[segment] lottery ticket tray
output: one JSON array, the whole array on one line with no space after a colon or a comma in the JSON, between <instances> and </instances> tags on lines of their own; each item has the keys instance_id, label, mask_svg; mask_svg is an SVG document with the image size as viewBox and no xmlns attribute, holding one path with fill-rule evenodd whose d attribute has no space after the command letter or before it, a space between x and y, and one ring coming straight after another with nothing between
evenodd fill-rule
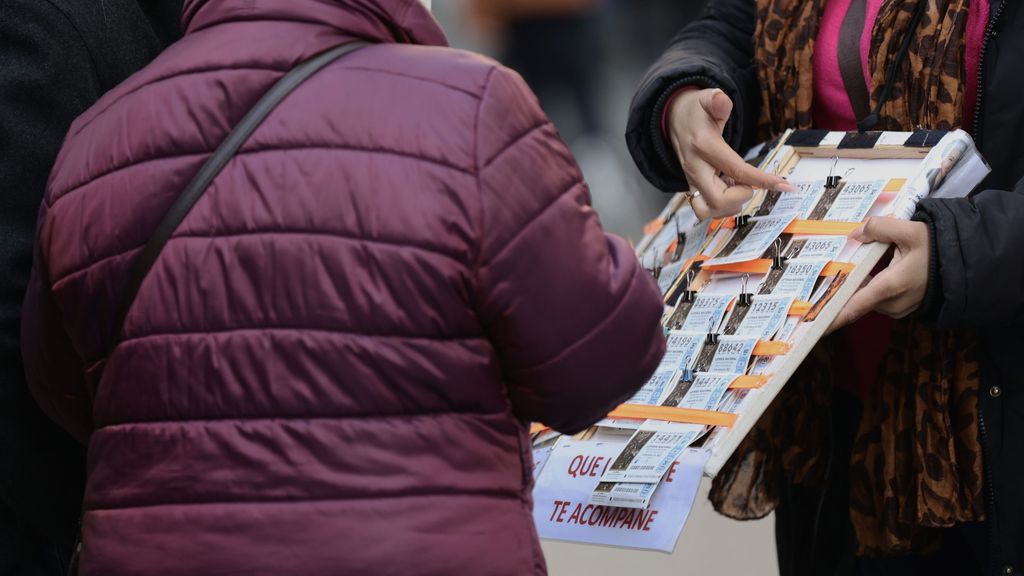
<instances>
[{"instance_id":1,"label":"lottery ticket tray","mask_svg":"<svg viewBox=\"0 0 1024 576\"><path fill-rule=\"evenodd\" d=\"M850 177L858 173L900 184L899 190L888 188L892 201L877 203L867 216L891 216L906 220L911 217L918 201L925 197L953 197L965 195L976 187L989 171L968 134L958 131L920 131L912 133L852 133L817 131L787 131L759 165L764 171L794 180L822 179L831 176ZM731 426L719 429L706 445L711 453L703 471L707 477L715 477L829 327L845 305L891 248L887 243L860 245L852 254L844 254L842 272L846 276L840 287L830 295L811 322L803 321L785 356L773 365L769 379L738 406L735 422ZM929 176L952 156L952 167L942 180L937 181ZM758 191L741 216L754 214L766 191ZM855 223L836 223L833 232L849 234ZM670 212L684 208L685 199L676 197L665 210ZM646 248L650 238L645 238L639 247ZM679 284L686 281L685 275L680 275ZM698 284L702 279L698 276L691 281ZM638 250L643 261L645 251Z\"/></svg>"},{"instance_id":2,"label":"lottery ticket tray","mask_svg":"<svg viewBox=\"0 0 1024 576\"><path fill-rule=\"evenodd\" d=\"M975 188L989 171L967 133L939 131L852 133L817 131L787 131L756 164L767 172L784 176L807 196L808 204L793 208L802 196L758 189L739 216L698 223L684 193L674 195L662 213L646 226L636 254L658 281L666 303L664 319L670 348L658 370L637 394L594 427L569 439L537 423L531 431L534 448L534 519L541 538L669 552L674 549L702 477L717 475L848 301L890 249L886 244L859 244L847 236L871 216L889 216L908 220L922 197L961 197ZM796 269L804 276L795 283L785 277ZM698 304L702 300L715 303L710 314ZM781 293L794 286L800 287L799 297ZM814 267L801 256L816 255ZM826 262L821 246L830 245ZM771 314L762 314L771 302Z\"/></svg>"}]
</instances>

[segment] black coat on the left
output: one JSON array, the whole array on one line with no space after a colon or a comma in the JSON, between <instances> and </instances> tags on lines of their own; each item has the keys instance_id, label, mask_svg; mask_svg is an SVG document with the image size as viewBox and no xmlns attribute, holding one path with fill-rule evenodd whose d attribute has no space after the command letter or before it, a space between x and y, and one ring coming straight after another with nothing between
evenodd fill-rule
<instances>
[{"instance_id":1,"label":"black coat on the left","mask_svg":"<svg viewBox=\"0 0 1024 576\"><path fill-rule=\"evenodd\" d=\"M50 170L71 122L111 88L148 63L178 34L181 0L0 0L0 576L64 574L76 531L84 481L85 449L38 411L25 383L19 343L21 305L31 266L36 217Z\"/></svg>"}]
</instances>

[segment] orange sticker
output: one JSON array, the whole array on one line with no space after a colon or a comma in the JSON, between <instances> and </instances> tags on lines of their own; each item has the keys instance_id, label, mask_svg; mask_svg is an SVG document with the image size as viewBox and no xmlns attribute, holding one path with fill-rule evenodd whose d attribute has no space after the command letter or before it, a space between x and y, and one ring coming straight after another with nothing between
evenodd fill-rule
<instances>
[{"instance_id":1,"label":"orange sticker","mask_svg":"<svg viewBox=\"0 0 1024 576\"><path fill-rule=\"evenodd\" d=\"M729 387L731 389L752 389L761 388L769 382L771 376L761 375L744 375L737 378Z\"/></svg>"},{"instance_id":2,"label":"orange sticker","mask_svg":"<svg viewBox=\"0 0 1024 576\"><path fill-rule=\"evenodd\" d=\"M778 356L787 354L792 349L789 343L778 341L759 341L754 348L752 354L756 356Z\"/></svg>"},{"instance_id":3,"label":"orange sticker","mask_svg":"<svg viewBox=\"0 0 1024 576\"><path fill-rule=\"evenodd\" d=\"M644 226L643 231L645 235L653 235L659 232L665 225L665 219L661 218L657 218L650 221Z\"/></svg>"},{"instance_id":4,"label":"orange sticker","mask_svg":"<svg viewBox=\"0 0 1024 576\"><path fill-rule=\"evenodd\" d=\"M650 419L665 421L728 427L733 425L737 417L735 414L675 407L655 406L631 404L622 404L607 415L613 418Z\"/></svg>"}]
</instances>

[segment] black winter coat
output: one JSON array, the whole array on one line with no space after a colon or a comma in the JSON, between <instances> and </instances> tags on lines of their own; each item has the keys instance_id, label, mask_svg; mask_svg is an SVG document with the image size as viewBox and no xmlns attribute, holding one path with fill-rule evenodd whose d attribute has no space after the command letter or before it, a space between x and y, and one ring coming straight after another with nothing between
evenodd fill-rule
<instances>
[{"instance_id":1,"label":"black winter coat","mask_svg":"<svg viewBox=\"0 0 1024 576\"><path fill-rule=\"evenodd\" d=\"M25 384L19 341L20 311L32 261L32 244L37 214L51 168L71 121L111 88L148 63L166 44L178 35L181 0L0 0L0 574L6 576L63 574L76 529L84 483L84 448L39 412Z\"/></svg>"},{"instance_id":2,"label":"black winter coat","mask_svg":"<svg viewBox=\"0 0 1024 576\"><path fill-rule=\"evenodd\" d=\"M989 504L991 575L1024 574L1024 362L1024 216L1024 79L1019 58L1024 52L1024 3L1007 0L991 0L990 21L984 42L974 137L993 170L981 190L967 199L923 200L915 218L930 223L934 248L929 298L922 306L921 315L938 328L977 327L982 339L980 410ZM677 158L663 136L661 122L668 98L681 86L714 87L724 90L734 102L734 112L725 129L725 140L738 150L754 144L761 103L754 59L755 2L751 0L711 0L703 18L684 28L642 80L631 106L626 135L631 155L648 180L665 192L688 188Z\"/></svg>"}]
</instances>

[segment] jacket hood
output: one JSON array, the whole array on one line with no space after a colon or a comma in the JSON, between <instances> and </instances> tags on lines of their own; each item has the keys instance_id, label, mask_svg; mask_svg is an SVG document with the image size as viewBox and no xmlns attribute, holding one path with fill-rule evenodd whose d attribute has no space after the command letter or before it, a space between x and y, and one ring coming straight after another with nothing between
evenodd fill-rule
<instances>
[{"instance_id":1,"label":"jacket hood","mask_svg":"<svg viewBox=\"0 0 1024 576\"><path fill-rule=\"evenodd\" d=\"M447 40L441 27L427 8L418 0L184 0L181 25L187 34L221 23L251 20L281 20L324 24L351 36L377 42L448 46Z\"/></svg>"}]
</instances>

